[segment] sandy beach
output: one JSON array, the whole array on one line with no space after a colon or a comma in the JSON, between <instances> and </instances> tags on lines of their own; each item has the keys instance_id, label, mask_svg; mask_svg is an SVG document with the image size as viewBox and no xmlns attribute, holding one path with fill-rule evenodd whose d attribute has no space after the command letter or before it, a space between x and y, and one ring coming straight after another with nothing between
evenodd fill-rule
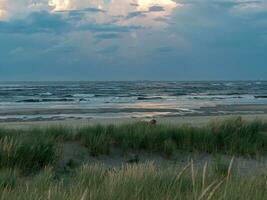
<instances>
[{"instance_id":1,"label":"sandy beach","mask_svg":"<svg viewBox=\"0 0 267 200\"><path fill-rule=\"evenodd\" d=\"M267 104L233 104L231 105L221 105L202 107L195 109L195 112L185 112L182 114L178 114L181 109L169 108L137 108L91 108L92 109L84 108L85 109L77 108L27 108L5 109L0 109L0 116L6 116L29 115L41 115L72 114L77 114L110 113L131 113L135 112L146 113L171 113L164 115L171 116L202 116L213 115L244 114L262 114L267 113Z\"/></svg>"},{"instance_id":2,"label":"sandy beach","mask_svg":"<svg viewBox=\"0 0 267 200\"><path fill-rule=\"evenodd\" d=\"M141 121L147 121L152 120L149 118L103 118L99 119L74 119L58 120L54 120L44 121L46 120L38 121L28 121L24 122L20 121L14 122L1 122L0 127L5 128L19 128L17 129L24 128L28 128L49 127L53 126L76 127L84 127L84 126L100 124L102 125L117 124L124 124L133 123ZM257 119L264 121L267 121L267 114L240 114L238 115L224 115L190 116L186 116L164 117L156 117L157 123L162 124L178 125L188 124L194 126L203 126L211 121L216 120L221 120L234 117L241 116L244 120L251 121Z\"/></svg>"}]
</instances>

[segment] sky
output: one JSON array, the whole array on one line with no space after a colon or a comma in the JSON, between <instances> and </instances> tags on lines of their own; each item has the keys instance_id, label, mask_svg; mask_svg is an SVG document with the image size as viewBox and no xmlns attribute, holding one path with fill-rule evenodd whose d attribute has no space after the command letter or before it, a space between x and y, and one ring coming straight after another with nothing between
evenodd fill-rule
<instances>
[{"instance_id":1,"label":"sky","mask_svg":"<svg viewBox=\"0 0 267 200\"><path fill-rule=\"evenodd\" d=\"M0 0L0 81L29 80L131 80L267 80L267 0Z\"/></svg>"}]
</instances>

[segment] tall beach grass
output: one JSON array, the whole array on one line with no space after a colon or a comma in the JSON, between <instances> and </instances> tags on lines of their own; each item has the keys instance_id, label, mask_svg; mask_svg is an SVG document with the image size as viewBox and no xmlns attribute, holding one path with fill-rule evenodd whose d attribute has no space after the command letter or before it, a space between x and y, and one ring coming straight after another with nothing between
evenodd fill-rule
<instances>
[{"instance_id":1,"label":"tall beach grass","mask_svg":"<svg viewBox=\"0 0 267 200\"><path fill-rule=\"evenodd\" d=\"M145 150L151 152L162 152L169 156L176 150L197 151L211 153L221 153L233 155L238 155L253 156L263 154L267 149L267 137L266 133L262 133L266 130L266 124L260 121L256 120L252 122L246 122L239 117L221 121L214 121L203 127L180 126L154 125L142 122L133 124L129 124L117 126L112 125L108 126L103 126L99 125L82 128L78 130L74 137L78 140L82 141L90 150L94 154L108 154L113 146L121 148L125 151L132 150Z\"/></svg>"},{"instance_id":2,"label":"tall beach grass","mask_svg":"<svg viewBox=\"0 0 267 200\"><path fill-rule=\"evenodd\" d=\"M214 121L203 127L194 127L186 125L153 125L143 122L120 125L97 125L74 129L63 127L15 130L9 129L0 129L0 199L18 199L85 199L175 199L245 199L261 200L267 198L267 171L258 174L241 177L236 175L232 168L235 156L266 156L267 150L267 124L257 120L250 122L245 121L240 118L234 118L223 121ZM75 165L74 169L67 173L57 171L57 164L62 158L60 146L68 142L75 142L85 147L91 156L108 155L115 149L121 149L125 154L129 151L146 151L160 154L169 159L178 150L193 152L201 152L215 154L226 154L234 157L230 162L223 162L220 157L216 157L215 162L200 167L195 164L193 160L184 166L176 166L162 167L152 163L128 164L115 168L108 168L102 165Z\"/></svg>"},{"instance_id":3,"label":"tall beach grass","mask_svg":"<svg viewBox=\"0 0 267 200\"><path fill-rule=\"evenodd\" d=\"M5 183L0 185L0 198L9 200L14 199L48 199L62 200L69 199L108 199L112 200L137 199L160 199L164 200L169 199L222 199L263 200L267 198L267 178L266 173L260 176L242 177L236 177L232 175L230 169L226 170L229 172L224 176L217 176L212 174L209 167L206 171L203 169L195 169L193 161L187 165L181 168L159 168L152 163L129 165L122 166L120 169L108 169L100 165L85 165L80 167L71 175L67 177L63 176L59 179L55 179L55 174L51 168L46 168L40 173L29 179L21 176L15 175L5 178ZM4 172L9 174L12 172Z\"/></svg>"},{"instance_id":4,"label":"tall beach grass","mask_svg":"<svg viewBox=\"0 0 267 200\"><path fill-rule=\"evenodd\" d=\"M267 151L267 124L257 120L250 122L245 121L240 117L219 121L214 121L203 127L194 127L186 125L153 125L143 122L119 125L97 125L74 129L63 127L56 127L20 130L0 129L0 166L11 166L20 163L20 165L32 165L35 159L39 161L33 165L41 166L51 162L56 156L55 144L62 143L69 141L76 141L87 147L92 156L96 156L104 154L108 155L115 148L119 148L126 152L132 150L141 150L161 153L169 157L177 150L181 150L193 152L219 153L231 155L254 156L265 154ZM26 162L20 162L19 158L28 161Z\"/></svg>"}]
</instances>

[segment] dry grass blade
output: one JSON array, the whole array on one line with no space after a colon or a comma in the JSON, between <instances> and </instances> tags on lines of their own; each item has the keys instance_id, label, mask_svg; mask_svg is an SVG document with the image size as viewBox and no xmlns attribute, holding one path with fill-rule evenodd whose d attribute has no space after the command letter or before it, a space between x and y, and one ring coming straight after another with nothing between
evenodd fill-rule
<instances>
[{"instance_id":1,"label":"dry grass blade","mask_svg":"<svg viewBox=\"0 0 267 200\"><path fill-rule=\"evenodd\" d=\"M83 194L81 198L81 200L86 200L87 198L87 193L88 193L87 189L86 189Z\"/></svg>"},{"instance_id":2,"label":"dry grass blade","mask_svg":"<svg viewBox=\"0 0 267 200\"><path fill-rule=\"evenodd\" d=\"M189 163L174 177L173 182L172 180L169 186L168 185L169 188L173 185L178 181L179 181L179 180L185 171L190 167L191 163Z\"/></svg>"},{"instance_id":3,"label":"dry grass blade","mask_svg":"<svg viewBox=\"0 0 267 200\"><path fill-rule=\"evenodd\" d=\"M210 200L213 196L215 193L219 188L222 184L224 180L223 180L219 182L213 189L210 193L207 199L208 200Z\"/></svg>"},{"instance_id":4,"label":"dry grass blade","mask_svg":"<svg viewBox=\"0 0 267 200\"><path fill-rule=\"evenodd\" d=\"M194 163L192 159L191 161L191 168L192 182L193 190L194 192L195 184L195 176L194 167Z\"/></svg>"},{"instance_id":5,"label":"dry grass blade","mask_svg":"<svg viewBox=\"0 0 267 200\"><path fill-rule=\"evenodd\" d=\"M231 160L228 168L227 179L228 180L230 176L232 170L234 158L234 155Z\"/></svg>"},{"instance_id":6,"label":"dry grass blade","mask_svg":"<svg viewBox=\"0 0 267 200\"><path fill-rule=\"evenodd\" d=\"M189 163L183 168L182 169L174 178L171 184L172 185L177 182L186 170L187 169L190 167L191 163Z\"/></svg>"},{"instance_id":7,"label":"dry grass blade","mask_svg":"<svg viewBox=\"0 0 267 200\"><path fill-rule=\"evenodd\" d=\"M218 181L216 180L214 181L203 190L199 198L197 199L200 200L207 194L207 193Z\"/></svg>"},{"instance_id":8,"label":"dry grass blade","mask_svg":"<svg viewBox=\"0 0 267 200\"><path fill-rule=\"evenodd\" d=\"M48 200L52 199L51 198L51 188L49 188L48 193Z\"/></svg>"},{"instance_id":9,"label":"dry grass blade","mask_svg":"<svg viewBox=\"0 0 267 200\"><path fill-rule=\"evenodd\" d=\"M175 182L179 180L182 175L186 170L188 168L190 168L188 167L192 164L188 163L179 173L176 177L175 180Z\"/></svg>"},{"instance_id":10,"label":"dry grass blade","mask_svg":"<svg viewBox=\"0 0 267 200\"><path fill-rule=\"evenodd\" d=\"M207 163L206 161L203 169L202 180L202 192L204 190L205 186L206 173L207 167Z\"/></svg>"},{"instance_id":11,"label":"dry grass blade","mask_svg":"<svg viewBox=\"0 0 267 200\"><path fill-rule=\"evenodd\" d=\"M231 160L229 165L227 174L225 187L224 192L224 196L223 196L225 200L227 190L228 184L232 169L234 160L234 155Z\"/></svg>"}]
</instances>

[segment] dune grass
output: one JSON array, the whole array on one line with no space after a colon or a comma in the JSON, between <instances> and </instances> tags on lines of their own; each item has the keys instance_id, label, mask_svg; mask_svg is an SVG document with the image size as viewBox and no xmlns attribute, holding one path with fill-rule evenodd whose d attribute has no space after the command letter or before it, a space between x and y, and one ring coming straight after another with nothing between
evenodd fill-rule
<instances>
[{"instance_id":1,"label":"dune grass","mask_svg":"<svg viewBox=\"0 0 267 200\"><path fill-rule=\"evenodd\" d=\"M135 165L126 165L118 169L107 169L100 165L86 165L82 166L69 176L63 176L60 178L55 178L55 172L50 168L46 168L41 172L30 179L18 175L14 176L6 176L5 180L5 184L0 184L0 193L1 199L33 199L63 199L112 199L116 200L133 199L199 199L240 199L244 200L248 199L259 200L267 199L267 178L266 173L260 176L242 177L235 177L228 168L228 173L224 176L211 175L209 166L206 172L204 169L196 169L193 162L182 168L160 168L152 163L148 163Z\"/></svg>"},{"instance_id":2,"label":"dune grass","mask_svg":"<svg viewBox=\"0 0 267 200\"><path fill-rule=\"evenodd\" d=\"M15 131L14 132L10 131L2 132L6 134L1 134L0 141L0 168L15 169L15 168L19 169L25 173L32 173L39 170L44 167L48 165L53 163L56 159L57 155L55 144L52 138L39 134L38 136L35 136L36 131L21 132ZM8 135L5 133L9 133Z\"/></svg>"},{"instance_id":3,"label":"dune grass","mask_svg":"<svg viewBox=\"0 0 267 200\"><path fill-rule=\"evenodd\" d=\"M226 162L217 157L212 165L205 165L203 169L195 166L193 161L183 168L174 167L162 168L152 163L125 165L120 168L108 169L104 166L98 165L89 165L77 166L72 163L74 169L69 173L58 173L56 164L60 159L60 144L71 141L77 142L86 147L92 156L109 155L115 148L119 148L125 153L132 150L141 151L155 152L169 158L178 150L193 152L202 152L214 154L225 154L235 156L255 156L267 154L267 124L260 121L247 122L238 117L222 121L214 121L203 127L155 125L143 122L132 124L102 126L98 125L75 129L63 127L54 127L48 128L16 130L8 129L0 129L0 199L49 199L165 199L261 199L267 199L267 173L242 177L235 176L232 167L232 161Z\"/></svg>"},{"instance_id":4,"label":"dune grass","mask_svg":"<svg viewBox=\"0 0 267 200\"><path fill-rule=\"evenodd\" d=\"M83 142L90 150L94 155L103 154L108 154L113 146L122 148L126 152L132 149L135 150L145 150L151 152L162 152L169 156L176 150L197 151L211 153L222 153L232 155L238 155L253 156L265 153L267 149L267 137L266 133L262 133L266 130L266 124L260 121L247 122L238 117L222 121L212 122L204 127L177 126L157 125L151 125L147 123L139 123L116 126L104 126L98 125L89 127L81 128L74 137L74 138Z\"/></svg>"},{"instance_id":5,"label":"dune grass","mask_svg":"<svg viewBox=\"0 0 267 200\"><path fill-rule=\"evenodd\" d=\"M98 125L85 127L78 129L74 129L63 127L52 127L44 129L16 130L0 129L0 167L18 167L27 169L31 167L37 169L50 163L56 158L56 153L55 144L70 141L77 141L87 147L92 156L96 156L104 154L109 154L114 147L119 148L126 152L132 150L142 150L150 152L159 152L169 157L177 150L181 150L193 152L219 153L231 155L256 156L261 155L267 152L267 124L257 120L250 122L245 121L240 117L219 121L214 121L203 127L193 127L184 125L180 126L160 125L152 125L148 123L142 122L131 124L117 125L119 126L111 125L106 126Z\"/></svg>"}]
</instances>

